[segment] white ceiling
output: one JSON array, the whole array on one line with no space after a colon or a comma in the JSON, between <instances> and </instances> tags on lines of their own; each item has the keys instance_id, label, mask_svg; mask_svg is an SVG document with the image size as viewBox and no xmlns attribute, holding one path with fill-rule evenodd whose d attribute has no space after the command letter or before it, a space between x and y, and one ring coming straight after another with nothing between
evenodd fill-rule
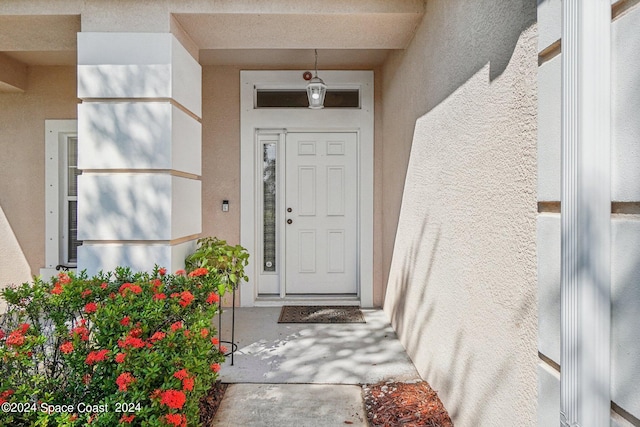
<instances>
[{"instance_id":1,"label":"white ceiling","mask_svg":"<svg viewBox=\"0 0 640 427\"><path fill-rule=\"evenodd\" d=\"M390 50L402 49L408 45L423 14L414 12L392 13L349 12L337 13L291 14L283 13L260 14L252 13L181 13L173 15L183 29L200 49L200 64L205 65L232 65L244 68L269 68L312 69L314 60L313 49L318 48L318 69L370 69L382 64ZM76 65L76 33L82 30L80 15L1 15L0 20L0 52L26 65Z\"/></svg>"},{"instance_id":2,"label":"white ceiling","mask_svg":"<svg viewBox=\"0 0 640 427\"><path fill-rule=\"evenodd\" d=\"M312 69L314 65L314 49L207 49L200 51L200 64L205 65L238 66L242 68ZM318 68L323 69L370 69L382 64L390 50L380 49L318 49Z\"/></svg>"}]
</instances>

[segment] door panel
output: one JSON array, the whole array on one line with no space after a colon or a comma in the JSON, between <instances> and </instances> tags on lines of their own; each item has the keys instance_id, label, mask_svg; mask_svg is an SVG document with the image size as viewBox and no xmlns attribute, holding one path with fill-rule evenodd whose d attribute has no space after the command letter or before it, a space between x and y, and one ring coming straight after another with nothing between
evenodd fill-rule
<instances>
[{"instance_id":1,"label":"door panel","mask_svg":"<svg viewBox=\"0 0 640 427\"><path fill-rule=\"evenodd\" d=\"M285 211L286 294L357 294L357 141L355 133L288 133L286 140L286 167Z\"/></svg>"}]
</instances>

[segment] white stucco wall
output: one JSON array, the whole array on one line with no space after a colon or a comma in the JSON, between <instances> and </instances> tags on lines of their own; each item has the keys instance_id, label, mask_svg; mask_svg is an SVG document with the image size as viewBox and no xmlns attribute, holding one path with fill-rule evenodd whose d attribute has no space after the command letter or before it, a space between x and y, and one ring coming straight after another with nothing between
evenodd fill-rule
<instances>
[{"instance_id":1,"label":"white stucco wall","mask_svg":"<svg viewBox=\"0 0 640 427\"><path fill-rule=\"evenodd\" d=\"M612 425L626 426L640 425L640 370L640 323L637 313L640 308L640 213L638 209L640 198L640 123L636 117L640 102L640 58L637 54L640 50L640 7L632 2L612 1L615 6L612 24L612 99L612 200L617 207L612 217L611 289L612 295L611 366L611 398L626 414L612 413ZM538 234L537 245L538 257L539 351L542 355L538 395L538 426L548 427L548 420L558 420L560 392L559 375L553 375L554 369L545 359L560 365L560 214L542 210L538 217ZM560 202L561 133L560 110L561 63L563 54L544 58L538 70L538 201L543 202ZM561 12L561 0L545 0L538 4L539 51L544 52L560 38ZM618 16L617 10L625 10Z\"/></svg>"},{"instance_id":2,"label":"white stucco wall","mask_svg":"<svg viewBox=\"0 0 640 427\"><path fill-rule=\"evenodd\" d=\"M537 363L536 270L536 77L537 69L536 6L534 1L428 1L425 17L407 51L391 55L383 70L384 202L386 249L393 251L384 308L421 375L438 391L456 426L535 425L536 414ZM396 234L392 234L396 203L400 210ZM406 179L401 175L408 158Z\"/></svg>"},{"instance_id":3,"label":"white stucco wall","mask_svg":"<svg viewBox=\"0 0 640 427\"><path fill-rule=\"evenodd\" d=\"M184 240L192 241L191 248L201 232L201 153L202 77L201 67L171 33L78 33L78 97L84 100L79 109L79 167L84 171L78 180L78 238L85 241L78 251L78 268L87 270L90 275L100 270L106 271L114 267L114 260L136 269L154 264L175 267L184 265ZM161 257L158 261L150 261L152 256Z\"/></svg>"}]
</instances>

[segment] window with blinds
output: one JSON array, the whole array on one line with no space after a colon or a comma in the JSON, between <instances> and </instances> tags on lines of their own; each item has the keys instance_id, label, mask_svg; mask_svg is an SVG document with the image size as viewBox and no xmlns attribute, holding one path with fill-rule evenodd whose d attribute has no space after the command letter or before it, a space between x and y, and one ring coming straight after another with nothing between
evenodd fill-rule
<instances>
[{"instance_id":1,"label":"window with blinds","mask_svg":"<svg viewBox=\"0 0 640 427\"><path fill-rule=\"evenodd\" d=\"M78 140L77 136L68 136L66 139L66 156L64 182L61 187L62 191L62 204L65 211L62 217L63 221L61 233L63 237L62 242L63 250L64 264L73 265L77 263L77 247L83 243L77 239L77 188L78 176L80 172L78 168Z\"/></svg>"}]
</instances>

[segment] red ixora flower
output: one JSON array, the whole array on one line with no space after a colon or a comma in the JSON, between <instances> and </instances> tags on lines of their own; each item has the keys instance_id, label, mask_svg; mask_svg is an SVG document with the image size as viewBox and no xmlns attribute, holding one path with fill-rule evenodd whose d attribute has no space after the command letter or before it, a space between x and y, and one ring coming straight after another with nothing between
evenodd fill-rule
<instances>
[{"instance_id":1,"label":"red ixora flower","mask_svg":"<svg viewBox=\"0 0 640 427\"><path fill-rule=\"evenodd\" d=\"M9 389L2 392L0 392L0 404L6 403L7 402L9 397L14 394L14 390L13 389Z\"/></svg>"},{"instance_id":2,"label":"red ixora flower","mask_svg":"<svg viewBox=\"0 0 640 427\"><path fill-rule=\"evenodd\" d=\"M120 294L124 297L126 295L126 291L128 290L135 294L139 294L142 292L142 288L139 285L130 283L125 283L120 286L119 290Z\"/></svg>"},{"instance_id":3,"label":"red ixora flower","mask_svg":"<svg viewBox=\"0 0 640 427\"><path fill-rule=\"evenodd\" d=\"M211 343L214 345L218 345L219 343L219 339L216 337L212 337L211 339Z\"/></svg>"},{"instance_id":4,"label":"red ixora flower","mask_svg":"<svg viewBox=\"0 0 640 427\"><path fill-rule=\"evenodd\" d=\"M73 343L69 341L67 341L60 345L60 350L65 354L70 354L74 349Z\"/></svg>"},{"instance_id":5,"label":"red ixora flower","mask_svg":"<svg viewBox=\"0 0 640 427\"><path fill-rule=\"evenodd\" d=\"M207 268L201 267L202 268L198 268L192 271L188 274L188 277L197 277L206 275L210 272L209 271Z\"/></svg>"},{"instance_id":6,"label":"red ixora flower","mask_svg":"<svg viewBox=\"0 0 640 427\"><path fill-rule=\"evenodd\" d=\"M82 298L83 297L84 298L92 294L92 291L89 289L87 289L85 290L81 293Z\"/></svg>"},{"instance_id":7,"label":"red ixora flower","mask_svg":"<svg viewBox=\"0 0 640 427\"><path fill-rule=\"evenodd\" d=\"M192 391L194 386L194 380L186 369L182 369L182 370L176 372L173 376L178 379L182 381L183 390L188 391Z\"/></svg>"},{"instance_id":8,"label":"red ixora flower","mask_svg":"<svg viewBox=\"0 0 640 427\"><path fill-rule=\"evenodd\" d=\"M155 293L153 297L154 300L162 300L166 299L166 295L163 293Z\"/></svg>"},{"instance_id":9,"label":"red ixora flower","mask_svg":"<svg viewBox=\"0 0 640 427\"><path fill-rule=\"evenodd\" d=\"M158 272L160 276L164 276L166 274L167 270L167 269L163 267L159 269Z\"/></svg>"},{"instance_id":10,"label":"red ixora flower","mask_svg":"<svg viewBox=\"0 0 640 427\"><path fill-rule=\"evenodd\" d=\"M123 340L118 340L118 345L120 348L124 348L128 346L135 348L141 348L145 346L145 342L141 339L136 337L128 336Z\"/></svg>"},{"instance_id":11,"label":"red ixora flower","mask_svg":"<svg viewBox=\"0 0 640 427\"><path fill-rule=\"evenodd\" d=\"M174 323L170 326L170 329L174 332L175 332L183 327L182 323L183 322L179 321Z\"/></svg>"},{"instance_id":12,"label":"red ixora flower","mask_svg":"<svg viewBox=\"0 0 640 427\"><path fill-rule=\"evenodd\" d=\"M220 346L219 349L221 353L226 354L228 351L227 347L223 346Z\"/></svg>"},{"instance_id":13,"label":"red ixora flower","mask_svg":"<svg viewBox=\"0 0 640 427\"><path fill-rule=\"evenodd\" d=\"M177 427L182 427L187 425L187 422L186 415L182 414L168 414L164 416L167 423Z\"/></svg>"},{"instance_id":14,"label":"red ixora flower","mask_svg":"<svg viewBox=\"0 0 640 427\"><path fill-rule=\"evenodd\" d=\"M105 360L107 355L109 352L109 350L105 349L97 351L91 351L88 355L85 360L85 363L90 365Z\"/></svg>"},{"instance_id":15,"label":"red ixora flower","mask_svg":"<svg viewBox=\"0 0 640 427\"><path fill-rule=\"evenodd\" d=\"M202 338L206 338L209 334L209 330L207 328L203 328L202 330L201 328L200 334Z\"/></svg>"},{"instance_id":16,"label":"red ixora flower","mask_svg":"<svg viewBox=\"0 0 640 427\"><path fill-rule=\"evenodd\" d=\"M124 326L128 326L130 323L130 318L129 316L125 316L125 317L121 319L120 324Z\"/></svg>"},{"instance_id":17,"label":"red ixora flower","mask_svg":"<svg viewBox=\"0 0 640 427\"><path fill-rule=\"evenodd\" d=\"M157 331L149 339L151 343L155 343L155 342L163 339L166 335L167 334L161 331Z\"/></svg>"},{"instance_id":18,"label":"red ixora flower","mask_svg":"<svg viewBox=\"0 0 640 427\"><path fill-rule=\"evenodd\" d=\"M61 272L58 276L58 282L62 284L66 284L71 283L71 279L67 273Z\"/></svg>"},{"instance_id":19,"label":"red ixora flower","mask_svg":"<svg viewBox=\"0 0 640 427\"><path fill-rule=\"evenodd\" d=\"M118 385L119 389L119 391L127 391L127 387L133 382L136 380L131 373L127 372L123 372L125 373L120 374L116 380L116 384Z\"/></svg>"},{"instance_id":20,"label":"red ixora flower","mask_svg":"<svg viewBox=\"0 0 640 427\"><path fill-rule=\"evenodd\" d=\"M117 363L123 363L125 359L126 355L125 353L118 353L115 357L116 364Z\"/></svg>"},{"instance_id":21,"label":"red ixora flower","mask_svg":"<svg viewBox=\"0 0 640 427\"><path fill-rule=\"evenodd\" d=\"M186 307L188 305L192 302L194 298L193 294L189 291L184 291L180 293L180 299L179 303L182 307Z\"/></svg>"},{"instance_id":22,"label":"red ixora flower","mask_svg":"<svg viewBox=\"0 0 640 427\"><path fill-rule=\"evenodd\" d=\"M104 281L100 286L102 290L106 290L108 286L106 282L105 284Z\"/></svg>"},{"instance_id":23,"label":"red ixora flower","mask_svg":"<svg viewBox=\"0 0 640 427\"><path fill-rule=\"evenodd\" d=\"M211 364L210 367L212 371L218 373L220 371L221 367L219 363L213 363L215 364Z\"/></svg>"},{"instance_id":24,"label":"red ixora flower","mask_svg":"<svg viewBox=\"0 0 640 427\"><path fill-rule=\"evenodd\" d=\"M219 295L214 292L211 292L208 297L206 301L207 303L211 304L216 303L220 301L220 299Z\"/></svg>"},{"instance_id":25,"label":"red ixora flower","mask_svg":"<svg viewBox=\"0 0 640 427\"><path fill-rule=\"evenodd\" d=\"M119 421L121 423L133 423L131 422L135 419L135 415L122 415L122 416Z\"/></svg>"},{"instance_id":26,"label":"red ixora flower","mask_svg":"<svg viewBox=\"0 0 640 427\"><path fill-rule=\"evenodd\" d=\"M175 272L175 275L185 275L186 273L187 272L183 269L180 269Z\"/></svg>"},{"instance_id":27,"label":"red ixora flower","mask_svg":"<svg viewBox=\"0 0 640 427\"><path fill-rule=\"evenodd\" d=\"M57 283L56 283L51 291L52 294L58 295L62 293L63 291L63 289L59 282Z\"/></svg>"},{"instance_id":28,"label":"red ixora flower","mask_svg":"<svg viewBox=\"0 0 640 427\"><path fill-rule=\"evenodd\" d=\"M6 341L6 345L17 347L21 346L25 343L25 339L24 334L21 330L14 330L16 331L11 332L8 337Z\"/></svg>"},{"instance_id":29,"label":"red ixora flower","mask_svg":"<svg viewBox=\"0 0 640 427\"><path fill-rule=\"evenodd\" d=\"M0 330L0 340L5 338L6 334L5 333L1 328Z\"/></svg>"},{"instance_id":30,"label":"red ixora flower","mask_svg":"<svg viewBox=\"0 0 640 427\"><path fill-rule=\"evenodd\" d=\"M161 393L161 399L160 403L174 409L181 409L186 401L186 395L182 391L176 390L167 390Z\"/></svg>"},{"instance_id":31,"label":"red ixora flower","mask_svg":"<svg viewBox=\"0 0 640 427\"><path fill-rule=\"evenodd\" d=\"M91 302L87 304L86 304L84 308L84 311L89 314L92 313L96 312L98 307L97 308L97 304L95 302Z\"/></svg>"},{"instance_id":32,"label":"red ixora flower","mask_svg":"<svg viewBox=\"0 0 640 427\"><path fill-rule=\"evenodd\" d=\"M81 322L80 326L78 326L75 328L71 330L70 334L72 335L76 334L79 335L82 341L88 341L89 337L89 332L85 325L85 321L84 318Z\"/></svg>"},{"instance_id":33,"label":"red ixora flower","mask_svg":"<svg viewBox=\"0 0 640 427\"><path fill-rule=\"evenodd\" d=\"M182 382L183 390L188 391L192 391L194 386L194 379L190 377L189 378L185 378Z\"/></svg>"}]
</instances>

